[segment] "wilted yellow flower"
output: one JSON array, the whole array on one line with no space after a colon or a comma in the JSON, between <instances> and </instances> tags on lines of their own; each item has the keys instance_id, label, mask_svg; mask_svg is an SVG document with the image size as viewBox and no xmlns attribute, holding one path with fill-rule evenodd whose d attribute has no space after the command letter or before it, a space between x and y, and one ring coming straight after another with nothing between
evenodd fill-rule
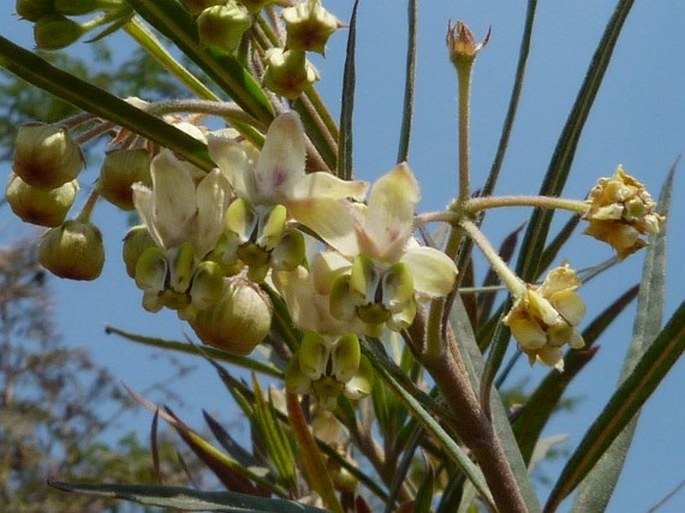
<instances>
[{"instance_id":1,"label":"wilted yellow flower","mask_svg":"<svg viewBox=\"0 0 685 513\"><path fill-rule=\"evenodd\" d=\"M539 361L563 371L562 347L566 343L575 350L584 347L583 338L576 329L585 313L585 306L582 300L575 292L580 285L580 281L573 270L566 264L550 271L540 288L529 284L525 290L516 300L512 308L502 321L509 326L520 347L528 356L531 364Z\"/></svg>"},{"instance_id":2,"label":"wilted yellow flower","mask_svg":"<svg viewBox=\"0 0 685 513\"><path fill-rule=\"evenodd\" d=\"M661 226L665 221L665 217L661 216L654 211L656 204L649 193L641 182L629 175L619 166L612 178L599 178L596 186L592 189L586 201L590 206L583 218L590 222L584 233L609 244L617 251L618 258L622 259L637 251L648 244L640 235L652 236L659 233Z\"/></svg>"}]
</instances>

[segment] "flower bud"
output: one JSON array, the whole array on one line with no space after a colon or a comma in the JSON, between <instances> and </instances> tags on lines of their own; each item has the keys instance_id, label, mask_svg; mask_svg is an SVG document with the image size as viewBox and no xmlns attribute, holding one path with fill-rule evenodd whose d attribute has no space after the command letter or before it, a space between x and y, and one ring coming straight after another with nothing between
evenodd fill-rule
<instances>
[{"instance_id":1,"label":"flower bud","mask_svg":"<svg viewBox=\"0 0 685 513\"><path fill-rule=\"evenodd\" d=\"M24 182L20 177L13 173L10 177L6 191L7 200L14 213L25 222L48 227L55 227L61 225L74 201L79 186L76 180L71 181L55 189L45 190L34 188Z\"/></svg>"},{"instance_id":2,"label":"flower bud","mask_svg":"<svg viewBox=\"0 0 685 513\"><path fill-rule=\"evenodd\" d=\"M151 158L147 150L141 148L132 150L120 149L106 153L104 161L100 171L100 177L97 185L100 195L108 201L123 210L134 210L131 187L135 182L140 182L151 188L150 162Z\"/></svg>"},{"instance_id":3,"label":"flower bud","mask_svg":"<svg viewBox=\"0 0 685 513\"><path fill-rule=\"evenodd\" d=\"M16 142L13 166L13 170L25 182L33 187L46 190L55 189L76 178L83 166L84 160L80 148L71 138L65 128L36 123L19 126Z\"/></svg>"},{"instance_id":4,"label":"flower bud","mask_svg":"<svg viewBox=\"0 0 685 513\"><path fill-rule=\"evenodd\" d=\"M252 23L250 16L246 11L231 0L224 5L213 6L206 9L199 15L197 19L198 31L201 44L208 46L215 46L228 52L232 52L239 46L243 33L250 27Z\"/></svg>"},{"instance_id":5,"label":"flower bud","mask_svg":"<svg viewBox=\"0 0 685 513\"><path fill-rule=\"evenodd\" d=\"M190 319L190 325L203 343L213 346L234 355L248 355L268 334L271 326L272 308L269 298L255 285L243 279L238 278L232 281L226 281L224 288L224 294L218 302L206 309L199 311L194 319Z\"/></svg>"},{"instance_id":6,"label":"flower bud","mask_svg":"<svg viewBox=\"0 0 685 513\"><path fill-rule=\"evenodd\" d=\"M305 52L294 50L284 50L280 48L273 48L268 50L266 54L267 66L263 79L263 85L275 93L292 100L296 99L306 87L319 80L318 72L306 58Z\"/></svg>"},{"instance_id":7,"label":"flower bud","mask_svg":"<svg viewBox=\"0 0 685 513\"><path fill-rule=\"evenodd\" d=\"M57 50L65 48L78 40L85 31L83 27L78 23L70 19L60 15L49 15L40 18L34 25L34 40L37 48L41 50Z\"/></svg>"},{"instance_id":8,"label":"flower bud","mask_svg":"<svg viewBox=\"0 0 685 513\"><path fill-rule=\"evenodd\" d=\"M74 220L68 220L61 226L50 230L44 234L41 240L38 253L39 261L43 266L58 277L76 280L93 280L99 277L103 268L105 259L104 248L101 232L93 223Z\"/></svg>"},{"instance_id":9,"label":"flower bud","mask_svg":"<svg viewBox=\"0 0 685 513\"><path fill-rule=\"evenodd\" d=\"M20 17L29 21L35 22L43 17L54 13L53 0L17 0L15 6L16 12Z\"/></svg>"},{"instance_id":10,"label":"flower bud","mask_svg":"<svg viewBox=\"0 0 685 513\"><path fill-rule=\"evenodd\" d=\"M93 12L99 8L98 2L94 0L54 0L54 9L56 13L66 16L77 16L89 14Z\"/></svg>"},{"instance_id":11,"label":"flower bud","mask_svg":"<svg viewBox=\"0 0 685 513\"><path fill-rule=\"evenodd\" d=\"M147 248L156 246L145 225L139 225L131 228L124 237L122 250L122 254L127 273L131 278L135 278L136 272L136 266L140 257Z\"/></svg>"},{"instance_id":12,"label":"flower bud","mask_svg":"<svg viewBox=\"0 0 685 513\"><path fill-rule=\"evenodd\" d=\"M182 0L186 7L195 18L200 14L206 9L210 7L224 4L226 0Z\"/></svg>"},{"instance_id":13,"label":"flower bud","mask_svg":"<svg viewBox=\"0 0 685 513\"><path fill-rule=\"evenodd\" d=\"M326 42L335 31L342 26L339 20L322 6L320 0L307 0L295 6L287 8L282 11L282 17L285 22L287 33L286 48L291 50L310 51L324 54Z\"/></svg>"},{"instance_id":14,"label":"flower bud","mask_svg":"<svg viewBox=\"0 0 685 513\"><path fill-rule=\"evenodd\" d=\"M490 35L489 30L484 40L480 43L476 43L475 37L468 26L459 20L456 25L448 24L448 29L446 41L450 59L457 68L469 66L474 62L478 53L488 42Z\"/></svg>"}]
</instances>

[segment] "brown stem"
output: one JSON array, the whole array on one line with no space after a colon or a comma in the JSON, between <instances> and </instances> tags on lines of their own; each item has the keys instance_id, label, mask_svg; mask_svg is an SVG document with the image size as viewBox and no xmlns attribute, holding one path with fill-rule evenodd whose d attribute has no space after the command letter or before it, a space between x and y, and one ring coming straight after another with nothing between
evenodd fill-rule
<instances>
[{"instance_id":1,"label":"brown stem","mask_svg":"<svg viewBox=\"0 0 685 513\"><path fill-rule=\"evenodd\" d=\"M431 375L442 392L443 398L454 413L458 420L452 424L462 443L466 445L475 457L486 479L499 513L527 513L528 510L511 467L491 421L484 413L469 377L466 367L456 343L452 329L447 329L441 342L442 349L438 355L433 352L424 353L423 348L416 348L422 363ZM425 337L425 314L420 312L409 330L412 340L423 341Z\"/></svg>"}]
</instances>

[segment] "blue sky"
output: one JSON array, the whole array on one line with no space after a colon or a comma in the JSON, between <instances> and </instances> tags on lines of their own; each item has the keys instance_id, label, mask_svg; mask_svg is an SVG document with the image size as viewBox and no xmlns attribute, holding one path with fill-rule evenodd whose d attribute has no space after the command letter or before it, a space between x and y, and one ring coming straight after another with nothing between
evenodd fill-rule
<instances>
[{"instance_id":1,"label":"blue sky","mask_svg":"<svg viewBox=\"0 0 685 513\"><path fill-rule=\"evenodd\" d=\"M685 35L685 2L637 2L628 20L580 142L565 196L582 198L599 176L609 176L620 162L656 195L670 165L685 149ZM414 132L409 161L422 186L422 209L441 210L456 192L456 77L443 49L447 20L464 19L480 38L492 27L492 38L477 60L473 84L471 152L474 188L483 183L491 165L508 103L524 19L525 2L466 1L450 3L424 0L420 13L417 97ZM567 115L615 2L579 1L571 2L540 2L526 80L518 116L497 189L499 193L536 193ZM140 308L140 293L124 273L119 256L120 240L126 230L126 218L103 204L94 215L106 235L108 260L101 280L87 284L53 280L61 331L68 343L92 348L94 356L120 379L139 391L174 372L164 355L104 335L103 326L109 324L151 335L178 338L188 331L171 313L149 315ZM395 162L402 104L406 23L404 3L365 2L359 10L354 156L357 176L371 181L390 169ZM685 440L680 435L685 427L685 409L680 398L685 384L685 366L679 361L644 410L627 464L609 511L646 511L685 478ZM631 333L632 308L602 338L598 355L578 379L570 393L584 398L573 414L556 417L545 434L569 433L567 448L571 451L613 390ZM175 382L174 389L187 403L179 410L191 424L200 425L202 407L229 421L235 411L212 370L198 360L184 360L198 365L191 378ZM685 186L680 172L676 177L670 230L666 314L667 318L681 300L684 281L678 259L685 251L683 235ZM643 255L635 255L580 290L588 305L588 319L639 278ZM325 59L314 59L322 77L320 91L337 116L345 38L343 30L332 38ZM612 255L608 247L577 234L562 255L576 268L594 265ZM527 219L528 209L514 209L489 215L483 230L495 243ZM30 26L11 17L13 2L5 2L0 13L0 33L30 46ZM145 434L150 418L143 412L121 419L123 428L135 426ZM685 511L685 491L657 511L662 513ZM349 16L349 1L328 0L326 6L344 20ZM515 377L529 376L533 382L546 374L546 369L521 365ZM1 224L4 233L28 233L5 218ZM83 181L94 180L97 170L93 165ZM546 469L552 475L560 469L551 464Z\"/></svg>"}]
</instances>

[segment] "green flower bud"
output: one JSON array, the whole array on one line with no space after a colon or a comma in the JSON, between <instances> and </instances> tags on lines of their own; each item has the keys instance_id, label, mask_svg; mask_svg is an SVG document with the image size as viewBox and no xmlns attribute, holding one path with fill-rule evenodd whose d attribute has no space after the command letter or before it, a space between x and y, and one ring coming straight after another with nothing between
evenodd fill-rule
<instances>
[{"instance_id":1,"label":"green flower bud","mask_svg":"<svg viewBox=\"0 0 685 513\"><path fill-rule=\"evenodd\" d=\"M247 355L261 342L265 339L270 330L272 314L272 307L268 296L253 284L243 279L236 279L225 284L223 296L212 306L198 312L194 319L190 319L190 325L203 343L213 346L234 355Z\"/></svg>"},{"instance_id":2,"label":"green flower bud","mask_svg":"<svg viewBox=\"0 0 685 513\"><path fill-rule=\"evenodd\" d=\"M275 93L291 100L296 99L306 87L319 80L318 72L306 58L305 52L296 50L284 50L280 48L272 48L267 51L266 55L267 65L263 80L263 85Z\"/></svg>"},{"instance_id":3,"label":"green flower bud","mask_svg":"<svg viewBox=\"0 0 685 513\"><path fill-rule=\"evenodd\" d=\"M147 248L156 247L156 246L145 225L139 225L131 228L124 237L123 243L122 254L127 273L131 278L135 278L136 272L136 266L139 259L143 253Z\"/></svg>"},{"instance_id":4,"label":"green flower bud","mask_svg":"<svg viewBox=\"0 0 685 513\"><path fill-rule=\"evenodd\" d=\"M206 9L197 17L198 32L201 44L205 46L214 46L229 52L233 52L238 46L245 31L250 28L252 21L250 16L243 8L238 6L234 1L230 1L224 5L213 6Z\"/></svg>"},{"instance_id":5,"label":"green flower bud","mask_svg":"<svg viewBox=\"0 0 685 513\"><path fill-rule=\"evenodd\" d=\"M37 48L41 50L57 50L65 48L78 40L85 31L83 27L78 23L70 19L60 15L49 15L40 18L34 25L34 40Z\"/></svg>"},{"instance_id":6,"label":"green flower bud","mask_svg":"<svg viewBox=\"0 0 685 513\"><path fill-rule=\"evenodd\" d=\"M139 181L151 188L150 164L151 160L149 152L144 148L130 150L126 148L107 152L100 172L100 177L97 185L100 195L108 201L123 210L134 210L131 185Z\"/></svg>"},{"instance_id":7,"label":"green flower bud","mask_svg":"<svg viewBox=\"0 0 685 513\"><path fill-rule=\"evenodd\" d=\"M186 7L195 18L206 9L210 7L224 4L226 0L182 0Z\"/></svg>"},{"instance_id":8,"label":"green flower bud","mask_svg":"<svg viewBox=\"0 0 685 513\"><path fill-rule=\"evenodd\" d=\"M33 123L19 126L16 142L13 165L13 170L25 182L33 187L46 190L55 189L76 178L83 166L84 160L80 148L70 137L68 131L64 128L51 125Z\"/></svg>"},{"instance_id":9,"label":"green flower bud","mask_svg":"<svg viewBox=\"0 0 685 513\"><path fill-rule=\"evenodd\" d=\"M20 177L13 173L10 177L6 191L7 200L14 213L25 222L48 227L56 227L63 223L68 212L73 203L79 187L76 179L55 189L49 190L37 189L25 183Z\"/></svg>"},{"instance_id":10,"label":"green flower bud","mask_svg":"<svg viewBox=\"0 0 685 513\"><path fill-rule=\"evenodd\" d=\"M77 16L89 14L100 8L99 3L95 0L54 0L54 9L58 15L59 14L66 16Z\"/></svg>"},{"instance_id":11,"label":"green flower bud","mask_svg":"<svg viewBox=\"0 0 685 513\"><path fill-rule=\"evenodd\" d=\"M17 0L15 5L16 13L22 18L34 22L38 21L40 18L54 13L53 0Z\"/></svg>"},{"instance_id":12,"label":"green flower bud","mask_svg":"<svg viewBox=\"0 0 685 513\"><path fill-rule=\"evenodd\" d=\"M76 280L94 280L100 276L105 260L104 247L101 232L93 223L74 220L68 220L61 227L53 228L44 234L41 240L38 253L39 261L43 266L58 277Z\"/></svg>"},{"instance_id":13,"label":"green flower bud","mask_svg":"<svg viewBox=\"0 0 685 513\"><path fill-rule=\"evenodd\" d=\"M339 20L322 6L320 0L307 0L295 6L283 9L282 17L285 22L287 33L286 47L291 50L312 51L324 54L327 41L336 30L342 26Z\"/></svg>"}]
</instances>

